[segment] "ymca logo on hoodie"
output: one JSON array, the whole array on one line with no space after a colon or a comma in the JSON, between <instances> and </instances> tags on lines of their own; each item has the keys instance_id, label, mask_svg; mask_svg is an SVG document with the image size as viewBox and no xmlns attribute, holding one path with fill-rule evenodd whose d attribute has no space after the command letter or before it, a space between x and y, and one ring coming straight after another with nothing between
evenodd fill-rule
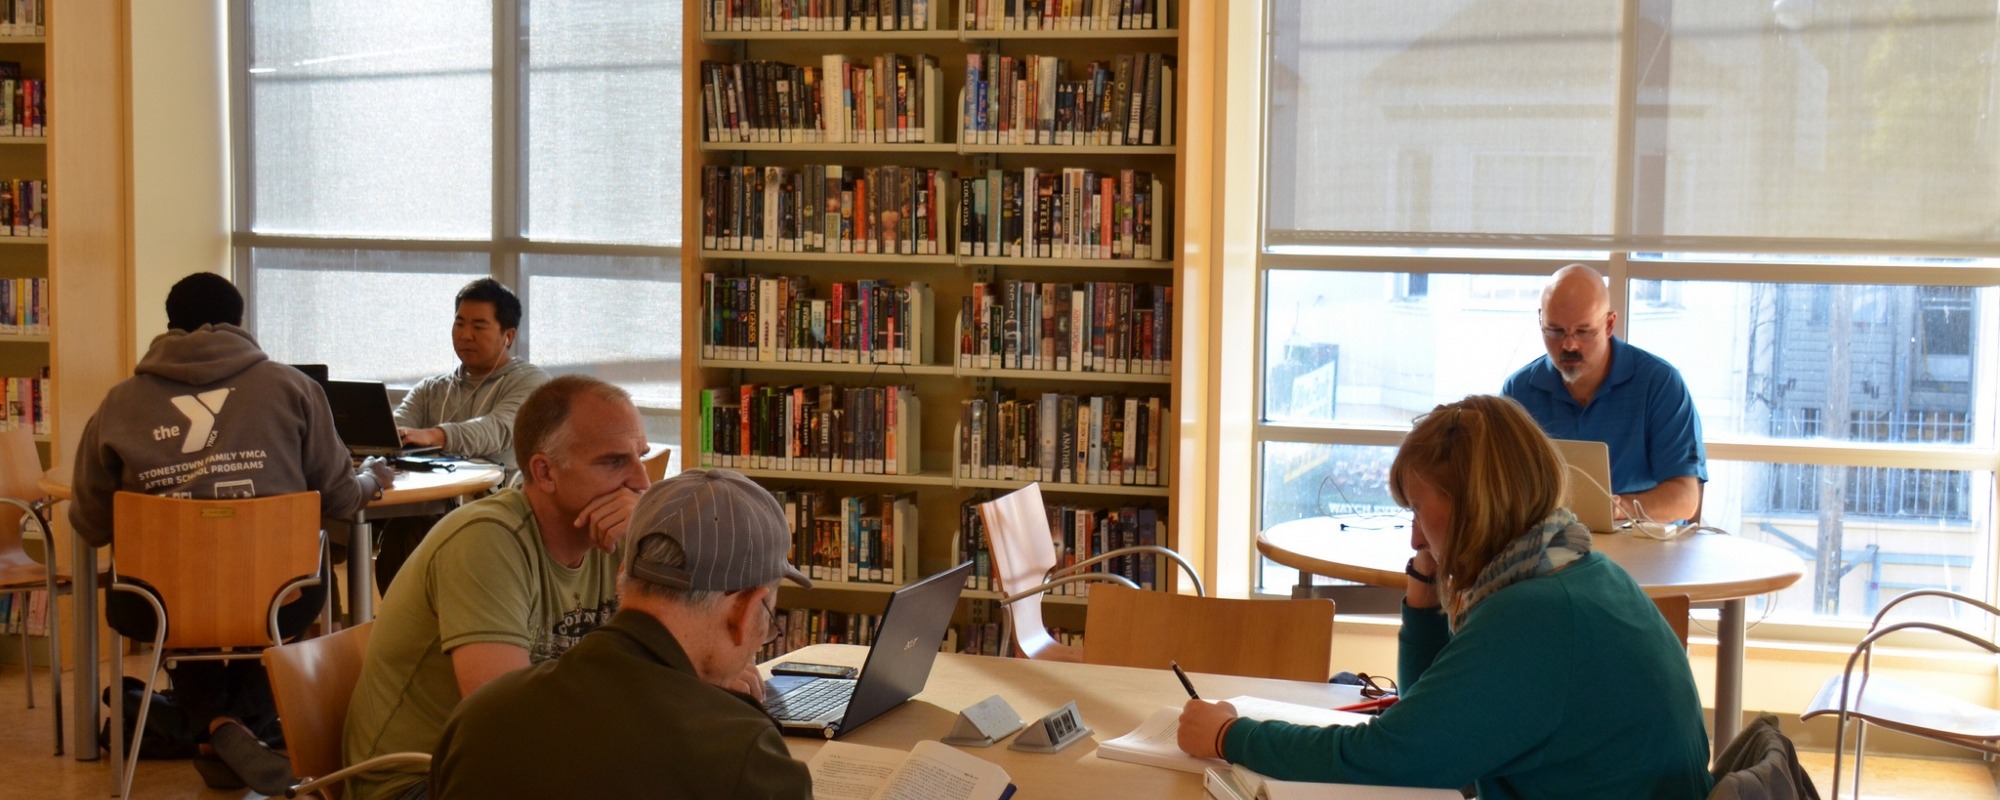
<instances>
[{"instance_id":1,"label":"ymca logo on hoodie","mask_svg":"<svg viewBox=\"0 0 2000 800\"><path fill-rule=\"evenodd\" d=\"M170 403L187 419L189 426L180 451L185 454L195 453L213 444L216 419L233 388L222 388L196 394L171 397ZM156 441L164 440L181 434L180 426L163 426L155 430L154 435Z\"/></svg>"}]
</instances>

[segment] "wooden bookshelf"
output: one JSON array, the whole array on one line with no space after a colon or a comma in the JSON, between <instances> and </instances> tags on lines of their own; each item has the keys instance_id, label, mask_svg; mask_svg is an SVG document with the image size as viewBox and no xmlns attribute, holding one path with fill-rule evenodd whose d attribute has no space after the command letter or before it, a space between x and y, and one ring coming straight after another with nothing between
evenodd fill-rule
<instances>
[{"instance_id":1,"label":"wooden bookshelf","mask_svg":"<svg viewBox=\"0 0 2000 800\"><path fill-rule=\"evenodd\" d=\"M1026 485L1026 480L960 477L957 462L959 405L994 389L1019 388L1019 398L1041 393L1157 396L1169 412L1182 409L1180 332L1186 294L1181 260L1187 233L1187 175L1189 43L1183 26L1149 30L966 30L957 4L940 3L934 28L925 30L855 31L704 30L712 3L687 4L684 21L683 146L683 330L683 434L689 467L701 462L703 390L762 385L913 386L923 402L921 467L912 476L748 469L739 470L775 490L817 488L854 494L881 493L888 487L916 494L920 519L916 577L950 567L962 503L993 497ZM1126 168L1149 173L1167 189L1171 237L1155 245L1168 257L1103 259L941 254L907 255L731 250L704 246L704 166L800 168L812 164L921 167L971 176L997 170L1084 168L1114 174ZM935 57L942 70L939 134L924 142L708 141L702 62L770 61L815 68L835 53L859 60L887 53ZM807 276L816 290L830 282L880 279L901 285L920 279L933 291L931 363L919 365L825 363L702 357L705 326L703 279L707 275ZM1009 280L1060 283L1103 281L1171 286L1173 315L1164 322L1175 351L1162 373L1123 373L970 367L959 363L957 330L960 302L976 284ZM967 81L966 56L1059 56L1073 69L1133 52L1174 55L1181 71L1173 87L1172 145L993 144L961 141L960 94ZM1159 486L1042 483L1050 503L1096 507L1143 506L1157 509L1165 523L1165 545L1178 546L1188 524L1179 514L1178 415L1163 413ZM893 585L825 581L812 591L786 589L782 605L869 613ZM1083 597L1056 596L1047 611L1052 625L1081 630ZM997 620L996 592L967 590L967 602L987 607L970 618ZM1184 578L1176 569L1161 569L1156 577L1162 589L1176 588ZM1172 23L1189 18L1185 0L1170 0ZM949 191L940 217L949 220L958 196ZM956 228L943 223L946 247L956 242Z\"/></svg>"}]
</instances>

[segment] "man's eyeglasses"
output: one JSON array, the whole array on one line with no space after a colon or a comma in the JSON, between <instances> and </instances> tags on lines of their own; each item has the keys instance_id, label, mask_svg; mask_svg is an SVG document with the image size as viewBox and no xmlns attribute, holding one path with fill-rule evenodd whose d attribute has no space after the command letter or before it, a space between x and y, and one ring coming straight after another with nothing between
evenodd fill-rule
<instances>
[{"instance_id":1,"label":"man's eyeglasses","mask_svg":"<svg viewBox=\"0 0 2000 800\"><path fill-rule=\"evenodd\" d=\"M1356 676L1363 682L1358 694L1365 699L1377 699L1398 694L1398 687L1393 679L1381 676L1373 676L1362 673Z\"/></svg>"},{"instance_id":2,"label":"man's eyeglasses","mask_svg":"<svg viewBox=\"0 0 2000 800\"><path fill-rule=\"evenodd\" d=\"M1573 338L1580 344L1588 344L1594 342L1602 334L1600 329L1582 328L1567 330L1557 327L1543 327L1541 331L1543 336L1548 342L1557 343Z\"/></svg>"},{"instance_id":3,"label":"man's eyeglasses","mask_svg":"<svg viewBox=\"0 0 2000 800\"><path fill-rule=\"evenodd\" d=\"M774 602L767 601L763 606L766 610L769 621L769 632L764 644L769 645L781 638L784 632L780 626L776 616Z\"/></svg>"}]
</instances>

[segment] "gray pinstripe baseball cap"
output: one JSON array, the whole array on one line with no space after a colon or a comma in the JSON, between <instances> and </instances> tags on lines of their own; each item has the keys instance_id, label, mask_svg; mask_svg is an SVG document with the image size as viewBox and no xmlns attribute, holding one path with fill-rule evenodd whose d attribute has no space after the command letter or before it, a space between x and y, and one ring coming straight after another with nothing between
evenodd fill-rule
<instances>
[{"instance_id":1,"label":"gray pinstripe baseball cap","mask_svg":"<svg viewBox=\"0 0 2000 800\"><path fill-rule=\"evenodd\" d=\"M790 536L782 508L771 493L738 472L722 469L690 469L650 487L636 504L629 533L633 544L628 549L626 574L666 587L704 591L737 591L766 585L782 577L807 588L812 581L786 561ZM679 545L686 556L683 568L638 558L645 542L655 536L665 536Z\"/></svg>"}]
</instances>

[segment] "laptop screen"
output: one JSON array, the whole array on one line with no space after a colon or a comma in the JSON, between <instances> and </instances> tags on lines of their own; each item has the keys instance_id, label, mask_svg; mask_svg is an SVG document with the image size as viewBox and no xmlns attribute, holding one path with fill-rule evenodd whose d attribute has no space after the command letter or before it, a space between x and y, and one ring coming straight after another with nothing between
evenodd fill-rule
<instances>
[{"instance_id":1,"label":"laptop screen","mask_svg":"<svg viewBox=\"0 0 2000 800\"><path fill-rule=\"evenodd\" d=\"M349 449L362 454L394 453L400 449L400 439L396 432L392 409L389 405L385 385L378 382L344 381L326 381L325 389L337 432Z\"/></svg>"},{"instance_id":2,"label":"laptop screen","mask_svg":"<svg viewBox=\"0 0 2000 800\"><path fill-rule=\"evenodd\" d=\"M961 593L975 564L970 561L898 590L892 594L838 731L843 734L910 699L924 688Z\"/></svg>"}]
</instances>

